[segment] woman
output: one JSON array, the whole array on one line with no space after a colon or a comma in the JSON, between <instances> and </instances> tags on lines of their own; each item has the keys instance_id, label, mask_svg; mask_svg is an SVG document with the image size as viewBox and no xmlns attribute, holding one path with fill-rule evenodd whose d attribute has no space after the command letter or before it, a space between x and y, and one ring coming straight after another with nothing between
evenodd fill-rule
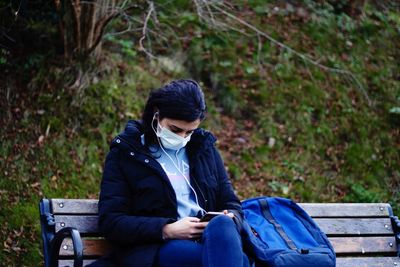
<instances>
[{"instance_id":1,"label":"woman","mask_svg":"<svg viewBox=\"0 0 400 267\"><path fill-rule=\"evenodd\" d=\"M99 202L99 229L116 248L111 256L113 263L120 266L248 266L248 258L243 254L240 236L240 227L242 219L241 205L233 190L227 175L221 158L215 147L216 138L210 133L198 127L205 117L206 107L203 93L199 85L191 80L177 80L151 93L145 107L141 121L129 121L124 132L114 139L105 163ZM208 222L201 221L201 217L208 211L222 211L222 215L215 217Z\"/></svg>"}]
</instances>

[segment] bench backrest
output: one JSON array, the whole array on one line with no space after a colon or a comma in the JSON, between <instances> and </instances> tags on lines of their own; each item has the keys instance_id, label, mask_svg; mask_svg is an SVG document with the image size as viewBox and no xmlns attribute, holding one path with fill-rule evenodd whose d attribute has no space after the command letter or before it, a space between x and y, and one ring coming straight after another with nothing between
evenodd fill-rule
<instances>
[{"instance_id":1,"label":"bench backrest","mask_svg":"<svg viewBox=\"0 0 400 267\"><path fill-rule=\"evenodd\" d=\"M299 203L327 235L335 250L337 257L337 266L396 266L396 262L400 267L400 261L398 257L398 245L400 237L398 233L400 225L399 221L393 216L391 206L385 203L369 204L333 203ZM44 241L44 256L48 258L49 241L54 233L66 227L76 228L82 236L84 251L85 265L109 251L111 247L98 232L97 222L98 218L98 200L90 199L45 199L41 201L42 229L42 234ZM73 266L73 247L71 239L67 238L63 242L59 253L60 257L59 266ZM54 221L54 226L50 227L45 226L47 219L43 215L46 211Z\"/></svg>"}]
</instances>

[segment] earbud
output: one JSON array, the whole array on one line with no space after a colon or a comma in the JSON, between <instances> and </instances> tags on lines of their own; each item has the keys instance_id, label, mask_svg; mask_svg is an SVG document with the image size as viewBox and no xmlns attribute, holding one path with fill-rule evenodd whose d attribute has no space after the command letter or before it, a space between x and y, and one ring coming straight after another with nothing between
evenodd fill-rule
<instances>
[{"instance_id":1,"label":"earbud","mask_svg":"<svg viewBox=\"0 0 400 267\"><path fill-rule=\"evenodd\" d=\"M159 113L160 112L156 111L153 116L153 122L154 120L159 118Z\"/></svg>"}]
</instances>

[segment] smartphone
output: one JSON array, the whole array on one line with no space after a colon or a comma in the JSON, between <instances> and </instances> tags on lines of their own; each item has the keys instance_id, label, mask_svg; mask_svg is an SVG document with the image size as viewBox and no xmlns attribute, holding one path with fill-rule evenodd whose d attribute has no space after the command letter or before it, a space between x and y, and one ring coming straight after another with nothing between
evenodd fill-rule
<instances>
[{"instance_id":1,"label":"smartphone","mask_svg":"<svg viewBox=\"0 0 400 267\"><path fill-rule=\"evenodd\" d=\"M207 212L200 220L200 222L206 222L210 221L213 217L215 217L219 215L224 215L224 213L222 212Z\"/></svg>"}]
</instances>

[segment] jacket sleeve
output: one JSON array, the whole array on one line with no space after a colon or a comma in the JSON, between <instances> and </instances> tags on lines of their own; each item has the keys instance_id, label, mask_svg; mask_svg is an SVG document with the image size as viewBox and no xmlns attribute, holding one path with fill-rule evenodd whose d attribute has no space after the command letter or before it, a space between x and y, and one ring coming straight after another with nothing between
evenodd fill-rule
<instances>
[{"instance_id":1,"label":"jacket sleeve","mask_svg":"<svg viewBox=\"0 0 400 267\"><path fill-rule=\"evenodd\" d=\"M214 146L214 156L218 178L217 178L219 185L218 203L218 207L222 210L226 209L227 210L235 215L234 220L240 230L243 219L243 214L240 200L238 198L234 192L231 181L228 177L223 161L219 153Z\"/></svg>"},{"instance_id":2,"label":"jacket sleeve","mask_svg":"<svg viewBox=\"0 0 400 267\"><path fill-rule=\"evenodd\" d=\"M123 244L131 244L147 242L158 242L162 240L162 229L164 225L173 221L174 219L158 217L146 217L130 215L130 207L132 200L130 187L123 174L120 167L120 153L118 148L113 148L107 156L105 164L101 187L99 202L99 219L98 223L99 229L105 236L110 241Z\"/></svg>"}]
</instances>

